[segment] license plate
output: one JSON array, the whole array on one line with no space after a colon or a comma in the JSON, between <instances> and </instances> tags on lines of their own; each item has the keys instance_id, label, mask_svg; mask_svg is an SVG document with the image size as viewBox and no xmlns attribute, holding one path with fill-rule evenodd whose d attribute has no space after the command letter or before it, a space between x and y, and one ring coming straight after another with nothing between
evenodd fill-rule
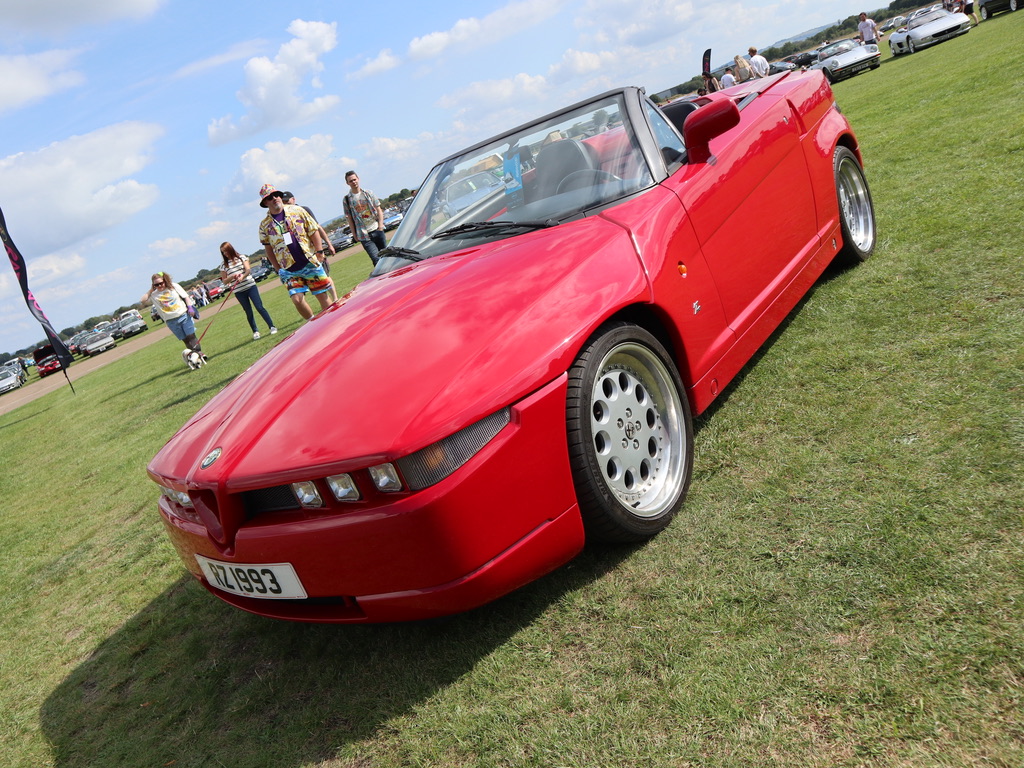
<instances>
[{"instance_id":1,"label":"license plate","mask_svg":"<svg viewBox=\"0 0 1024 768\"><path fill-rule=\"evenodd\" d=\"M197 554L195 556L209 584L213 587L225 592L259 599L304 599L308 596L290 563L260 564L226 563L213 560Z\"/></svg>"}]
</instances>

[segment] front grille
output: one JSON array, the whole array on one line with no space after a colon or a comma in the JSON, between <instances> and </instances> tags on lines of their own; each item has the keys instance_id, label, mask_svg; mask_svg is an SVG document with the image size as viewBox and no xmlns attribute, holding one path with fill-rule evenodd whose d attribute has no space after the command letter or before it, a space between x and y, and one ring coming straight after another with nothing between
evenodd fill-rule
<instances>
[{"instance_id":1,"label":"front grille","mask_svg":"<svg viewBox=\"0 0 1024 768\"><path fill-rule=\"evenodd\" d=\"M289 484L272 487L244 492L241 494L243 506L248 517L254 516L263 513L301 509L300 506Z\"/></svg>"}]
</instances>

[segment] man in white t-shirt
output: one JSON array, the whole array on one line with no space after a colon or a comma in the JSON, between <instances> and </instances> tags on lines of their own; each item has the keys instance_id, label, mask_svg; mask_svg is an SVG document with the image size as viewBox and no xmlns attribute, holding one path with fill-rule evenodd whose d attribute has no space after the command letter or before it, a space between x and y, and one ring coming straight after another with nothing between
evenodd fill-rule
<instances>
[{"instance_id":1,"label":"man in white t-shirt","mask_svg":"<svg viewBox=\"0 0 1024 768\"><path fill-rule=\"evenodd\" d=\"M858 26L860 38L863 44L878 44L879 38L880 37L877 26L874 20L868 18L866 12L860 12Z\"/></svg>"},{"instance_id":2,"label":"man in white t-shirt","mask_svg":"<svg viewBox=\"0 0 1024 768\"><path fill-rule=\"evenodd\" d=\"M749 63L753 73L753 78L763 78L767 76L769 71L769 66L767 60L762 55L758 54L757 49L752 46L747 50L750 55Z\"/></svg>"}]
</instances>

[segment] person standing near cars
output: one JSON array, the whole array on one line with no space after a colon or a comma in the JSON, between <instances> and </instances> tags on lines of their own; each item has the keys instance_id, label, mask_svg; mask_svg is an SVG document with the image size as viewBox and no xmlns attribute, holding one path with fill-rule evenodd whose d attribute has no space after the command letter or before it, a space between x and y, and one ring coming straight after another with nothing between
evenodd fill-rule
<instances>
[{"instance_id":1,"label":"person standing near cars","mask_svg":"<svg viewBox=\"0 0 1024 768\"><path fill-rule=\"evenodd\" d=\"M383 210L378 199L371 191L362 189L360 185L360 179L354 170L350 170L344 176L350 190L343 200L343 206L353 237L360 242L375 267L379 259L378 253L386 247L386 238L384 233Z\"/></svg>"},{"instance_id":2,"label":"person standing near cars","mask_svg":"<svg viewBox=\"0 0 1024 768\"><path fill-rule=\"evenodd\" d=\"M736 55L734 58L735 70L735 77L738 83L745 82L753 78L753 73L749 64L745 58L740 55Z\"/></svg>"},{"instance_id":3,"label":"person standing near cars","mask_svg":"<svg viewBox=\"0 0 1024 768\"><path fill-rule=\"evenodd\" d=\"M721 81L722 88L728 88L738 83L734 75L731 67L727 67Z\"/></svg>"},{"instance_id":4,"label":"person standing near cars","mask_svg":"<svg viewBox=\"0 0 1024 768\"><path fill-rule=\"evenodd\" d=\"M334 245L331 243L327 233L319 222L312 210L307 206L302 205L301 207L317 222L323 247L319 254L321 257L321 263L328 275L330 274L330 268L328 260L328 253L333 256L336 252ZM282 192L282 199L286 205L297 205L294 194L289 191Z\"/></svg>"},{"instance_id":5,"label":"person standing near cars","mask_svg":"<svg viewBox=\"0 0 1024 768\"><path fill-rule=\"evenodd\" d=\"M188 293L165 272L158 272L151 276L151 289L141 297L140 304L144 305L151 302L154 308L177 339L185 344L186 348L199 354L206 363L207 357L202 351L200 342L195 333L194 317L198 317L198 312L195 308Z\"/></svg>"},{"instance_id":6,"label":"person standing near cars","mask_svg":"<svg viewBox=\"0 0 1024 768\"><path fill-rule=\"evenodd\" d=\"M230 242L223 242L220 247L222 257L221 278L228 289L232 291L242 306L253 334L254 341L260 339L253 311L254 307L267 324L271 335L276 334L277 330L268 312L264 306L255 281L252 276L248 257L238 253Z\"/></svg>"},{"instance_id":7,"label":"person standing near cars","mask_svg":"<svg viewBox=\"0 0 1024 768\"><path fill-rule=\"evenodd\" d=\"M762 55L758 54L757 49L752 46L747 49L750 56L749 65L752 71L753 78L763 78L768 75L769 67L767 60Z\"/></svg>"},{"instance_id":8,"label":"person standing near cars","mask_svg":"<svg viewBox=\"0 0 1024 768\"><path fill-rule=\"evenodd\" d=\"M319 301L322 311L337 300L333 282L321 265L316 253L323 249L317 222L301 206L285 205L281 194L272 184L264 184L260 191L260 205L268 210L268 214L261 222L258 229L259 238L268 259L289 291L289 295L298 313L306 320L311 320L314 314L305 297L305 293L311 293Z\"/></svg>"},{"instance_id":9,"label":"person standing near cars","mask_svg":"<svg viewBox=\"0 0 1024 768\"><path fill-rule=\"evenodd\" d=\"M858 28L862 44L878 44L880 36L877 26L874 20L868 18L866 12L860 12L859 19Z\"/></svg>"}]
</instances>

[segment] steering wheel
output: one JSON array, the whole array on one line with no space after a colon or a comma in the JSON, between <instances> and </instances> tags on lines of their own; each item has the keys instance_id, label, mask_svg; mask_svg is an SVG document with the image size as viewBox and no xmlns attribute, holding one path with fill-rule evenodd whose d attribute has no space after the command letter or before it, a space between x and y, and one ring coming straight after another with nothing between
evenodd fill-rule
<instances>
[{"instance_id":1,"label":"steering wheel","mask_svg":"<svg viewBox=\"0 0 1024 768\"><path fill-rule=\"evenodd\" d=\"M556 189L557 194L589 186L594 186L599 182L621 181L620 178L609 172L598 169L583 169L571 173L564 178L558 185Z\"/></svg>"}]
</instances>

